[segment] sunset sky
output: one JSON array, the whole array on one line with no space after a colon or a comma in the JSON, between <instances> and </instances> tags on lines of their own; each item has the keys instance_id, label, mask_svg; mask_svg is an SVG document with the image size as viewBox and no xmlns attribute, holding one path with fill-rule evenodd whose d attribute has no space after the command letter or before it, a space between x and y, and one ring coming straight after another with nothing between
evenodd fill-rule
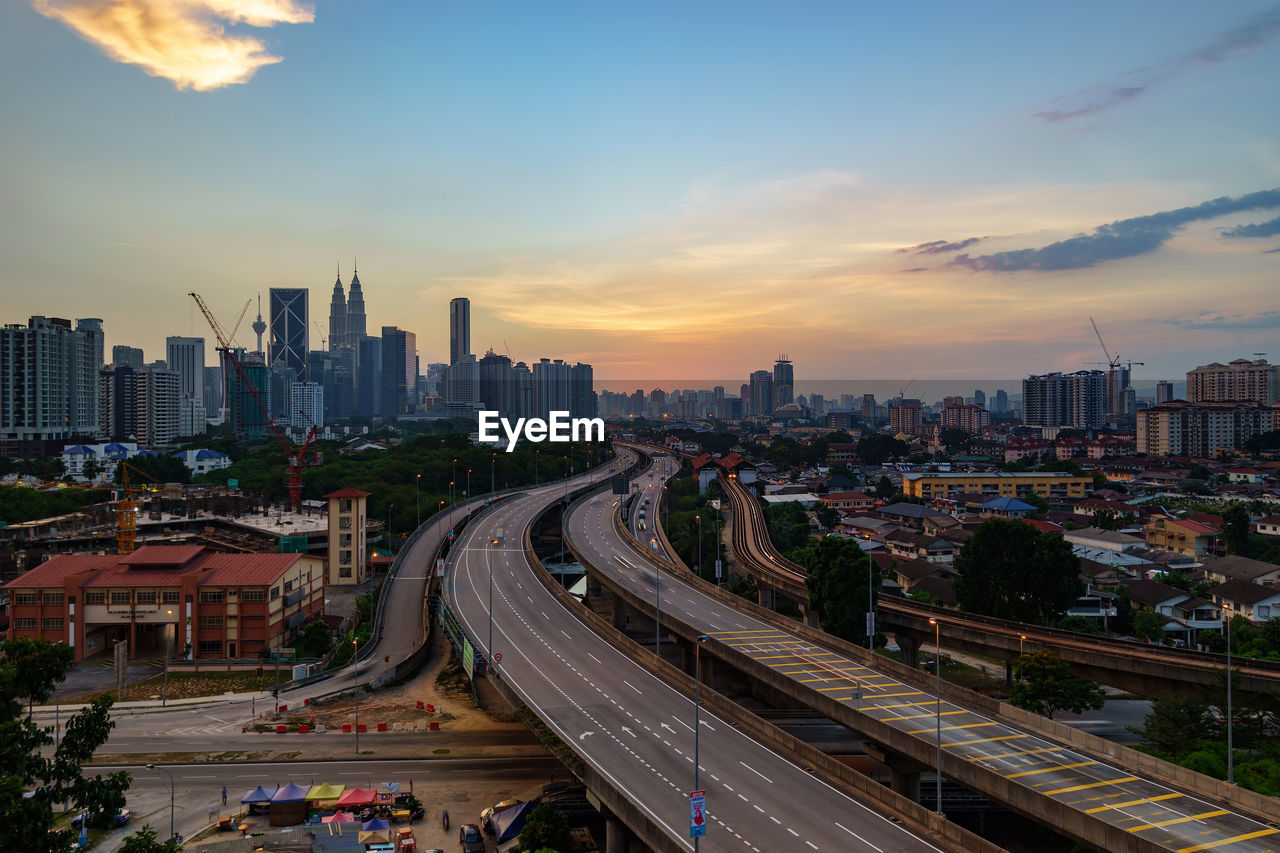
<instances>
[{"instance_id":1,"label":"sunset sky","mask_svg":"<svg viewBox=\"0 0 1280 853\"><path fill-rule=\"evenodd\" d=\"M373 0L26 0L1 4L0 243L4 323L24 323L30 314L103 318L108 343L137 345L161 359L166 334L210 334L186 292L198 290L227 325L250 297L276 286L310 286L312 317L324 325L336 270L346 284L357 256L372 332L389 323L416 332L423 364L448 357L448 299L471 297L474 348L593 362L598 378L739 378L789 352L799 377L1001 377L1080 368L1101 358L1089 316L1144 382L1258 351L1280 361L1280 6L1247 2L893 4L774 2L377 2Z\"/></svg>"}]
</instances>

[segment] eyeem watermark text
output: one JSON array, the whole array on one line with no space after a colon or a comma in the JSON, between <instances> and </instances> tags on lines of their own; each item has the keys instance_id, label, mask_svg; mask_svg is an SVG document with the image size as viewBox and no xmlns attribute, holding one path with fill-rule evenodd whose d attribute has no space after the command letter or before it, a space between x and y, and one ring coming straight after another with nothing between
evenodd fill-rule
<instances>
[{"instance_id":1,"label":"eyeem watermark text","mask_svg":"<svg viewBox=\"0 0 1280 853\"><path fill-rule=\"evenodd\" d=\"M498 432L499 426L505 434L507 442L506 452L512 452L521 437L535 443L544 441L565 443L583 440L604 442L605 438L605 426L602 418L570 418L569 411L551 411L549 420L538 418L518 418L513 425L507 418L501 417L497 411L480 410L478 424L478 440L485 443L501 443L502 437Z\"/></svg>"}]
</instances>

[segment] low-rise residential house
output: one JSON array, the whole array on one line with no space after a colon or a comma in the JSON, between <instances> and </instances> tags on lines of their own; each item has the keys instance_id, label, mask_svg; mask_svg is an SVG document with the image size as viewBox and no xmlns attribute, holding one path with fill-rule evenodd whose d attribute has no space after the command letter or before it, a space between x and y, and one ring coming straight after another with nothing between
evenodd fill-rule
<instances>
[{"instance_id":1,"label":"low-rise residential house","mask_svg":"<svg viewBox=\"0 0 1280 853\"><path fill-rule=\"evenodd\" d=\"M1217 583L1224 583L1231 580L1243 580L1266 586L1276 585L1280 580L1280 566L1266 562L1234 555L1204 561L1203 572L1206 578Z\"/></svg>"},{"instance_id":2,"label":"low-rise residential house","mask_svg":"<svg viewBox=\"0 0 1280 853\"><path fill-rule=\"evenodd\" d=\"M1109 511L1118 518L1130 516L1136 519L1140 511L1134 506L1118 501L1095 498L1085 498L1072 502L1072 510L1074 514L1091 518L1100 512Z\"/></svg>"},{"instance_id":3,"label":"low-rise residential house","mask_svg":"<svg viewBox=\"0 0 1280 853\"><path fill-rule=\"evenodd\" d=\"M892 570L898 583L904 591L910 592L921 579L930 575L938 574L942 568L939 564L922 559L899 560L893 565Z\"/></svg>"},{"instance_id":4,"label":"low-rise residential house","mask_svg":"<svg viewBox=\"0 0 1280 853\"><path fill-rule=\"evenodd\" d=\"M874 505L875 499L861 492L847 491L843 492L835 492L822 496L821 502L839 511L862 510L871 509Z\"/></svg>"},{"instance_id":5,"label":"low-rise residential house","mask_svg":"<svg viewBox=\"0 0 1280 853\"><path fill-rule=\"evenodd\" d=\"M1233 483L1262 484L1268 476L1267 472L1263 470L1251 468L1228 469L1227 474L1229 481Z\"/></svg>"},{"instance_id":6,"label":"low-rise residential house","mask_svg":"<svg viewBox=\"0 0 1280 853\"><path fill-rule=\"evenodd\" d=\"M192 449L171 453L172 457L179 460L194 474L204 474L229 467L232 460L228 454L210 449Z\"/></svg>"},{"instance_id":7,"label":"low-rise residential house","mask_svg":"<svg viewBox=\"0 0 1280 853\"><path fill-rule=\"evenodd\" d=\"M916 504L901 502L879 508L878 514L882 517L900 525L922 531L925 520L931 517L946 516L946 514L934 509Z\"/></svg>"},{"instance_id":8,"label":"low-rise residential house","mask_svg":"<svg viewBox=\"0 0 1280 853\"><path fill-rule=\"evenodd\" d=\"M1212 556L1217 552L1220 529L1196 521L1170 518L1162 516L1153 516L1144 527L1146 544L1149 548L1168 551L1198 558Z\"/></svg>"},{"instance_id":9,"label":"low-rise residential house","mask_svg":"<svg viewBox=\"0 0 1280 853\"><path fill-rule=\"evenodd\" d=\"M857 464L861 460L858 456L856 443L839 443L829 443L826 461L831 465L840 465Z\"/></svg>"},{"instance_id":10,"label":"low-rise residential house","mask_svg":"<svg viewBox=\"0 0 1280 853\"><path fill-rule=\"evenodd\" d=\"M932 600L936 604L943 607L956 608L958 601L953 586L953 578L939 573L924 576L915 583L912 589L913 593L926 593Z\"/></svg>"},{"instance_id":11,"label":"low-rise residential house","mask_svg":"<svg viewBox=\"0 0 1280 853\"><path fill-rule=\"evenodd\" d=\"M1259 519L1252 524L1253 528L1256 533L1270 536L1280 536L1280 514L1272 514Z\"/></svg>"},{"instance_id":12,"label":"low-rise residential house","mask_svg":"<svg viewBox=\"0 0 1280 853\"><path fill-rule=\"evenodd\" d=\"M959 547L956 543L942 537L908 531L897 531L885 537L884 544L892 555L903 560L924 559L931 563L953 563Z\"/></svg>"},{"instance_id":13,"label":"low-rise residential house","mask_svg":"<svg viewBox=\"0 0 1280 853\"><path fill-rule=\"evenodd\" d=\"M1280 615L1280 585L1265 586L1245 580L1235 579L1221 584L1210 591L1213 602L1221 606L1225 615L1233 618L1237 615L1243 615L1255 624L1260 624Z\"/></svg>"},{"instance_id":14,"label":"low-rise residential house","mask_svg":"<svg viewBox=\"0 0 1280 853\"><path fill-rule=\"evenodd\" d=\"M1086 527L1065 532L1063 537L1070 543L1086 548L1121 552L1135 548L1142 548L1145 544L1145 540L1141 537L1095 527Z\"/></svg>"},{"instance_id":15,"label":"low-rise residential house","mask_svg":"<svg viewBox=\"0 0 1280 853\"><path fill-rule=\"evenodd\" d=\"M90 479L84 475L85 464L92 460L97 467L97 474L93 479L109 480L113 479L119 461L135 457L141 453L138 444L131 442L126 443L113 442L88 445L71 445L64 447L60 455L64 465L65 474L77 479Z\"/></svg>"},{"instance_id":16,"label":"low-rise residential house","mask_svg":"<svg viewBox=\"0 0 1280 853\"><path fill-rule=\"evenodd\" d=\"M1029 513L1034 512L1037 508L1025 502L1012 497L999 497L987 501L980 506L980 514L984 517L994 517L1010 519L1022 519Z\"/></svg>"}]
</instances>

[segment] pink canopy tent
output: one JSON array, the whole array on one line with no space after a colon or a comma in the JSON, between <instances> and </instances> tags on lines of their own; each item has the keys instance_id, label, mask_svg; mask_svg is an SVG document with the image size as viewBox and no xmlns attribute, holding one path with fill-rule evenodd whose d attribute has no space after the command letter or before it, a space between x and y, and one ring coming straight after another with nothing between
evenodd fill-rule
<instances>
[{"instance_id":1,"label":"pink canopy tent","mask_svg":"<svg viewBox=\"0 0 1280 853\"><path fill-rule=\"evenodd\" d=\"M378 792L372 789L352 788L345 791L337 802L339 808L365 806L373 803L377 800Z\"/></svg>"},{"instance_id":2,"label":"pink canopy tent","mask_svg":"<svg viewBox=\"0 0 1280 853\"><path fill-rule=\"evenodd\" d=\"M353 814L339 810L333 814L322 817L320 822L325 824L332 823L350 823L356 821Z\"/></svg>"}]
</instances>

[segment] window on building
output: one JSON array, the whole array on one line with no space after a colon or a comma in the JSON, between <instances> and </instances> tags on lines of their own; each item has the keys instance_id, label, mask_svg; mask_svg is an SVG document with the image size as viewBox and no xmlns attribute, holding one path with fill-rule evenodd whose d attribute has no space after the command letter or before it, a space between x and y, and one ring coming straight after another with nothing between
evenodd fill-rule
<instances>
[{"instance_id":1,"label":"window on building","mask_svg":"<svg viewBox=\"0 0 1280 853\"><path fill-rule=\"evenodd\" d=\"M113 605L126 605L130 604L132 599L130 591L112 591L110 595L110 603Z\"/></svg>"},{"instance_id":2,"label":"window on building","mask_svg":"<svg viewBox=\"0 0 1280 853\"><path fill-rule=\"evenodd\" d=\"M348 550L339 551L339 563L350 565L352 562L352 551Z\"/></svg>"},{"instance_id":3,"label":"window on building","mask_svg":"<svg viewBox=\"0 0 1280 853\"><path fill-rule=\"evenodd\" d=\"M352 512L352 500L348 498L349 499L339 499L339 512L343 514L348 514Z\"/></svg>"},{"instance_id":4,"label":"window on building","mask_svg":"<svg viewBox=\"0 0 1280 853\"><path fill-rule=\"evenodd\" d=\"M106 603L106 596L105 592L94 592L86 592L84 599L86 605L102 605Z\"/></svg>"},{"instance_id":5,"label":"window on building","mask_svg":"<svg viewBox=\"0 0 1280 853\"><path fill-rule=\"evenodd\" d=\"M266 601L266 591L261 589L250 589L242 591L241 600L244 603L258 603Z\"/></svg>"},{"instance_id":6,"label":"window on building","mask_svg":"<svg viewBox=\"0 0 1280 853\"><path fill-rule=\"evenodd\" d=\"M224 595L222 590L202 590L200 593L200 603L222 603L224 600Z\"/></svg>"},{"instance_id":7,"label":"window on building","mask_svg":"<svg viewBox=\"0 0 1280 853\"><path fill-rule=\"evenodd\" d=\"M237 623L237 615L228 615L226 618L227 625L233 625Z\"/></svg>"},{"instance_id":8,"label":"window on building","mask_svg":"<svg viewBox=\"0 0 1280 853\"><path fill-rule=\"evenodd\" d=\"M59 630L64 628L64 619L60 617L47 617L42 620L42 630Z\"/></svg>"},{"instance_id":9,"label":"window on building","mask_svg":"<svg viewBox=\"0 0 1280 853\"><path fill-rule=\"evenodd\" d=\"M15 630L35 630L38 626L38 619L24 617L22 618L15 618L12 623Z\"/></svg>"},{"instance_id":10,"label":"window on building","mask_svg":"<svg viewBox=\"0 0 1280 853\"><path fill-rule=\"evenodd\" d=\"M36 593L17 593L14 597L14 605L35 605L39 604L39 595Z\"/></svg>"},{"instance_id":11,"label":"window on building","mask_svg":"<svg viewBox=\"0 0 1280 853\"><path fill-rule=\"evenodd\" d=\"M64 603L64 594L60 592L45 592L43 595L43 604L48 605L59 605Z\"/></svg>"},{"instance_id":12,"label":"window on building","mask_svg":"<svg viewBox=\"0 0 1280 853\"><path fill-rule=\"evenodd\" d=\"M349 566L343 566L339 568L339 578L348 578L352 577L352 568Z\"/></svg>"},{"instance_id":13,"label":"window on building","mask_svg":"<svg viewBox=\"0 0 1280 853\"><path fill-rule=\"evenodd\" d=\"M342 548L352 548L352 534L344 533L339 536L339 546Z\"/></svg>"},{"instance_id":14,"label":"window on building","mask_svg":"<svg viewBox=\"0 0 1280 853\"><path fill-rule=\"evenodd\" d=\"M289 594L287 593L291 592L294 586L294 580L287 580L284 584L284 593Z\"/></svg>"},{"instance_id":15,"label":"window on building","mask_svg":"<svg viewBox=\"0 0 1280 853\"><path fill-rule=\"evenodd\" d=\"M216 653L221 653L223 644L221 640L201 640L199 643L199 652L203 654Z\"/></svg>"},{"instance_id":16,"label":"window on building","mask_svg":"<svg viewBox=\"0 0 1280 853\"><path fill-rule=\"evenodd\" d=\"M136 594L136 600L138 604L153 604L157 603L157 593L154 591L138 591Z\"/></svg>"},{"instance_id":17,"label":"window on building","mask_svg":"<svg viewBox=\"0 0 1280 853\"><path fill-rule=\"evenodd\" d=\"M211 616L201 616L199 619L199 626L202 628L217 628L222 626L222 617L219 615L213 615Z\"/></svg>"},{"instance_id":18,"label":"window on building","mask_svg":"<svg viewBox=\"0 0 1280 853\"><path fill-rule=\"evenodd\" d=\"M167 604L178 604L180 601L180 593L175 590L162 591L162 603Z\"/></svg>"},{"instance_id":19,"label":"window on building","mask_svg":"<svg viewBox=\"0 0 1280 853\"><path fill-rule=\"evenodd\" d=\"M349 516L341 516L339 519L339 530L350 530L352 527L352 518Z\"/></svg>"},{"instance_id":20,"label":"window on building","mask_svg":"<svg viewBox=\"0 0 1280 853\"><path fill-rule=\"evenodd\" d=\"M246 614L245 617L246 622L261 622L265 619L264 615L260 614Z\"/></svg>"},{"instance_id":21,"label":"window on building","mask_svg":"<svg viewBox=\"0 0 1280 853\"><path fill-rule=\"evenodd\" d=\"M279 587L272 587L270 594L270 599L274 600L280 597L280 591Z\"/></svg>"}]
</instances>

